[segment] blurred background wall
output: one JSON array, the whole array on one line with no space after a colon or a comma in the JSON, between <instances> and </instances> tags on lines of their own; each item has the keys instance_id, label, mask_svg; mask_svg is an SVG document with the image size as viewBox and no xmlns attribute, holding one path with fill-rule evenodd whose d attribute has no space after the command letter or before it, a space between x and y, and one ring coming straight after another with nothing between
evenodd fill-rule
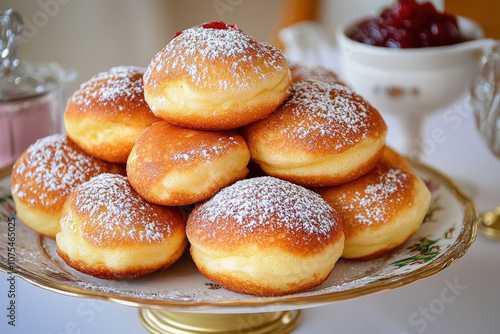
<instances>
[{"instance_id":1,"label":"blurred background wall","mask_svg":"<svg viewBox=\"0 0 500 334\"><path fill-rule=\"evenodd\" d=\"M390 0L142 0L0 0L0 11L12 8L23 14L26 26L19 52L21 58L38 62L56 62L65 68L76 70L78 74L76 80L69 85L67 91L69 95L93 75L117 65L128 65L147 66L150 60L170 39L175 32L205 22L219 20L234 24L257 39L279 45L277 35L278 29L304 19L319 19L329 31L333 31L340 20L346 19L352 16L377 12L380 8L394 2ZM500 0L479 0L475 1L447 0L445 4L463 16L469 12L482 19L487 29L494 29L500 19L490 23L484 14L496 9L500 10ZM441 10L444 6L444 0L433 0Z\"/></svg>"},{"instance_id":2,"label":"blurred background wall","mask_svg":"<svg viewBox=\"0 0 500 334\"><path fill-rule=\"evenodd\" d=\"M252 0L239 1L233 0L221 1L222 7L213 1L197 0L148 0L142 1L130 0L0 0L0 10L15 9L23 16L25 23L25 31L19 45L19 58L37 62L57 62L64 68L76 70L78 75L75 81L68 86L67 93L72 93L82 83L98 72L108 70L111 66L124 65L147 66L152 58L170 39L178 31L205 22L219 20L236 23L247 32L260 40L270 40L275 28L274 23L280 1Z\"/></svg>"}]
</instances>

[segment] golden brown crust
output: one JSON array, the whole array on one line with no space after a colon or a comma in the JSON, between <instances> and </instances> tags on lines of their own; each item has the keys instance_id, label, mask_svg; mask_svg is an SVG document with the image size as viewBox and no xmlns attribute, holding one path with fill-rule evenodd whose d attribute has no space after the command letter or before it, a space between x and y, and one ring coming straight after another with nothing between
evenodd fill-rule
<instances>
[{"instance_id":1,"label":"golden brown crust","mask_svg":"<svg viewBox=\"0 0 500 334\"><path fill-rule=\"evenodd\" d=\"M185 227L185 220L179 208L161 206L145 202L131 187L126 177L109 174L103 174L76 188L65 201L65 207L62 220L69 219L75 219L78 223L78 230L88 243L104 247L121 247L124 243L128 246L138 245L168 238L172 234L181 233Z\"/></svg>"},{"instance_id":2,"label":"golden brown crust","mask_svg":"<svg viewBox=\"0 0 500 334\"><path fill-rule=\"evenodd\" d=\"M388 146L386 146L383 153L382 160L389 163L393 165L395 165L411 173L413 173L413 168L407 159L392 148Z\"/></svg>"},{"instance_id":3,"label":"golden brown crust","mask_svg":"<svg viewBox=\"0 0 500 334\"><path fill-rule=\"evenodd\" d=\"M302 256L321 252L329 243L338 241L342 236L342 224L340 215L317 195L307 189L295 184L275 178L264 176L240 181L223 189L212 198L196 205L189 217L187 225L187 234L200 245L214 247L219 250L231 251L242 245L252 244L259 248L273 247Z\"/></svg>"},{"instance_id":4,"label":"golden brown crust","mask_svg":"<svg viewBox=\"0 0 500 334\"><path fill-rule=\"evenodd\" d=\"M81 85L68 101L64 117L66 130L70 138L87 153L106 161L118 163L125 163L135 140L141 132L153 123L159 120L152 112L144 99L143 76L145 69L140 67L126 66L112 67L109 71L99 73Z\"/></svg>"},{"instance_id":5,"label":"golden brown crust","mask_svg":"<svg viewBox=\"0 0 500 334\"><path fill-rule=\"evenodd\" d=\"M304 155L314 158L319 158L327 154L340 153L348 150L363 139L384 136L387 130L387 126L378 111L350 89L342 85L323 83L316 80L309 80L293 84L292 96L269 117L263 120L251 124L244 128L244 134L250 145L276 153L281 152L287 152L298 155L297 150Z\"/></svg>"},{"instance_id":6,"label":"golden brown crust","mask_svg":"<svg viewBox=\"0 0 500 334\"><path fill-rule=\"evenodd\" d=\"M347 239L354 235L359 231L364 229L368 224L369 228L377 228L377 226L385 224L400 208L408 207L413 202L414 189L413 184L415 181L416 177L408 173L385 162L381 162L374 167L371 171L359 179L344 185L340 185L330 192L326 191L328 199L332 199L336 197L335 192L339 197L339 203L333 206L346 213L344 227L345 234ZM359 197L366 194L371 184L374 188L374 192L367 195L370 196L377 196L378 199L383 199L383 203L372 199L368 200L369 197ZM390 179L385 177L390 171L394 174ZM358 214L364 218L360 219L355 218ZM353 206L348 206L348 203L353 203Z\"/></svg>"},{"instance_id":7,"label":"golden brown crust","mask_svg":"<svg viewBox=\"0 0 500 334\"><path fill-rule=\"evenodd\" d=\"M76 188L66 200L61 220L61 230L56 237L58 252L67 264L80 271L100 278L117 279L138 277L169 266L177 260L187 246L187 240L185 236L185 215L176 207L160 206L146 202L134 191L125 177L112 174L101 174Z\"/></svg>"},{"instance_id":8,"label":"golden brown crust","mask_svg":"<svg viewBox=\"0 0 500 334\"><path fill-rule=\"evenodd\" d=\"M211 199L197 205L189 216L186 228L186 233L191 244L191 254L196 265L205 276L232 291L263 296L276 296L298 292L321 284L328 276L342 252L344 244L344 237L341 218L335 210L317 194L301 186L274 177L256 177L243 180L223 189Z\"/></svg>"},{"instance_id":9,"label":"golden brown crust","mask_svg":"<svg viewBox=\"0 0 500 334\"><path fill-rule=\"evenodd\" d=\"M101 173L112 173L125 174L125 165L108 163L90 156L77 147L67 136L58 134L42 138L28 148L16 161L12 170L12 194L16 196L29 207L44 211L50 214L60 212L66 198L75 187Z\"/></svg>"},{"instance_id":10,"label":"golden brown crust","mask_svg":"<svg viewBox=\"0 0 500 334\"><path fill-rule=\"evenodd\" d=\"M383 119L376 109L346 86L313 80L308 80L295 83L292 87L292 94L289 99L267 118L244 127L243 134L252 154L252 159L258 163L267 174L293 181L309 187L325 186L343 183L360 176L371 168L380 159L385 142L387 127Z\"/></svg>"},{"instance_id":11,"label":"golden brown crust","mask_svg":"<svg viewBox=\"0 0 500 334\"><path fill-rule=\"evenodd\" d=\"M344 219L345 245L343 258L372 259L381 255L405 242L420 226L430 204L430 193L423 182L411 172L394 164L382 160L368 173L352 182L334 187L314 189L339 212Z\"/></svg>"},{"instance_id":12,"label":"golden brown crust","mask_svg":"<svg viewBox=\"0 0 500 334\"><path fill-rule=\"evenodd\" d=\"M248 173L247 165L250 159L250 153L244 139L239 135L229 132L213 132L182 128L160 121L151 126L138 138L127 163L127 174L132 185L141 196L151 202L163 205L189 205L208 198L224 187L246 177Z\"/></svg>"},{"instance_id":13,"label":"golden brown crust","mask_svg":"<svg viewBox=\"0 0 500 334\"><path fill-rule=\"evenodd\" d=\"M116 173L125 175L125 166L106 162L95 158L85 153L79 148L65 135L57 134L40 139L29 147L16 161L12 170L12 194L18 208L18 215L24 223L42 234L53 238L59 229L59 221L64 202L73 189L82 183L101 173ZM38 220L37 215L43 216Z\"/></svg>"},{"instance_id":14,"label":"golden brown crust","mask_svg":"<svg viewBox=\"0 0 500 334\"><path fill-rule=\"evenodd\" d=\"M326 67L319 65L302 62L292 61L288 61L288 65L290 69L292 77L292 82L294 83L307 80L317 80L326 82L343 84L336 73L332 70Z\"/></svg>"},{"instance_id":15,"label":"golden brown crust","mask_svg":"<svg viewBox=\"0 0 500 334\"><path fill-rule=\"evenodd\" d=\"M172 39L152 60L145 74L145 98L155 115L173 124L185 127L215 131L233 129L265 117L277 108L288 97L291 81L291 77L286 60L279 50L268 44L259 42L235 28L221 29L209 29L201 27L194 27L184 31L178 36Z\"/></svg>"}]
</instances>

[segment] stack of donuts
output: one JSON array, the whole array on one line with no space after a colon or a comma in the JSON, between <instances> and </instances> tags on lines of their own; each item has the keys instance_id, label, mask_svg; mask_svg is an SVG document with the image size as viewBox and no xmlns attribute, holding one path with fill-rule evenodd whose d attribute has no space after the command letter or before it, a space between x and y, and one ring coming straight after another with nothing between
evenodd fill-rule
<instances>
[{"instance_id":1,"label":"stack of donuts","mask_svg":"<svg viewBox=\"0 0 500 334\"><path fill-rule=\"evenodd\" d=\"M377 257L404 243L419 227L429 207L430 193L405 158L386 146L387 126L378 111L326 68L287 61L281 52L271 45L259 42L236 27L222 22L212 22L180 31L152 59L148 67L119 66L98 74L83 84L69 99L64 117L66 134L54 135L38 140L19 157L12 170L12 192L19 218L35 231L56 240L58 254L70 266L86 274L105 279L131 279L164 269L176 262L187 248L196 266L203 275L231 291L262 296L278 296L300 292L323 284L340 258L365 260Z\"/></svg>"}]
</instances>

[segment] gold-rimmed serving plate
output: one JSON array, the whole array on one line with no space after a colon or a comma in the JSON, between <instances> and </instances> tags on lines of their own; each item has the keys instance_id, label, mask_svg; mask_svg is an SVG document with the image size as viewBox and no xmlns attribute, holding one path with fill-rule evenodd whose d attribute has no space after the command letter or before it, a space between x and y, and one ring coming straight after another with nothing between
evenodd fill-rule
<instances>
[{"instance_id":1,"label":"gold-rimmed serving plate","mask_svg":"<svg viewBox=\"0 0 500 334\"><path fill-rule=\"evenodd\" d=\"M244 326L245 333L286 333L293 329L299 321L301 309L318 306L400 287L435 274L447 267L465 254L475 239L480 216L473 201L467 197L456 182L436 169L416 161L411 161L416 173L425 181L432 193L431 206L420 229L403 245L378 259L367 261L339 260L327 281L317 288L288 296L263 298L230 292L211 282L199 273L187 252L172 266L164 271L133 280L117 281L104 280L83 274L67 266L57 254L55 241L41 236L26 226L16 217L14 205L10 193L10 168L0 170L0 271L17 276L36 286L64 295L99 299L139 308L139 315L146 329L153 333L239 333ZM229 323L228 316L232 318L233 327L227 329ZM15 256L9 249L15 248Z\"/></svg>"}]
</instances>

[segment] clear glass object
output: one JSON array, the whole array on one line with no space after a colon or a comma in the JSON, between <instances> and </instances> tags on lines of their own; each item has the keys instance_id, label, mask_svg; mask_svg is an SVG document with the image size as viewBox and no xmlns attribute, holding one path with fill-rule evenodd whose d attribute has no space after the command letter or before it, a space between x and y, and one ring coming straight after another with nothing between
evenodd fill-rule
<instances>
[{"instance_id":1,"label":"clear glass object","mask_svg":"<svg viewBox=\"0 0 500 334\"><path fill-rule=\"evenodd\" d=\"M490 150L500 159L500 51L498 46L490 52L482 57L480 64L480 71L479 75L473 83L471 91L471 100L478 130Z\"/></svg>"},{"instance_id":2,"label":"clear glass object","mask_svg":"<svg viewBox=\"0 0 500 334\"><path fill-rule=\"evenodd\" d=\"M55 133L63 132L62 119L64 90L66 83L74 79L74 74L64 70L55 63L45 64L37 64L20 60L17 55L17 45L24 28L22 17L16 12L12 10L0 12L0 167L12 164L22 152L37 139Z\"/></svg>"},{"instance_id":3,"label":"clear glass object","mask_svg":"<svg viewBox=\"0 0 500 334\"><path fill-rule=\"evenodd\" d=\"M499 45L490 52L482 57L480 63L480 72L478 76L474 81L471 90L471 101L478 130L488 147L494 155L500 159L500 54ZM487 236L500 241L500 205L493 210L482 213L482 221L479 225L479 230Z\"/></svg>"}]
</instances>

